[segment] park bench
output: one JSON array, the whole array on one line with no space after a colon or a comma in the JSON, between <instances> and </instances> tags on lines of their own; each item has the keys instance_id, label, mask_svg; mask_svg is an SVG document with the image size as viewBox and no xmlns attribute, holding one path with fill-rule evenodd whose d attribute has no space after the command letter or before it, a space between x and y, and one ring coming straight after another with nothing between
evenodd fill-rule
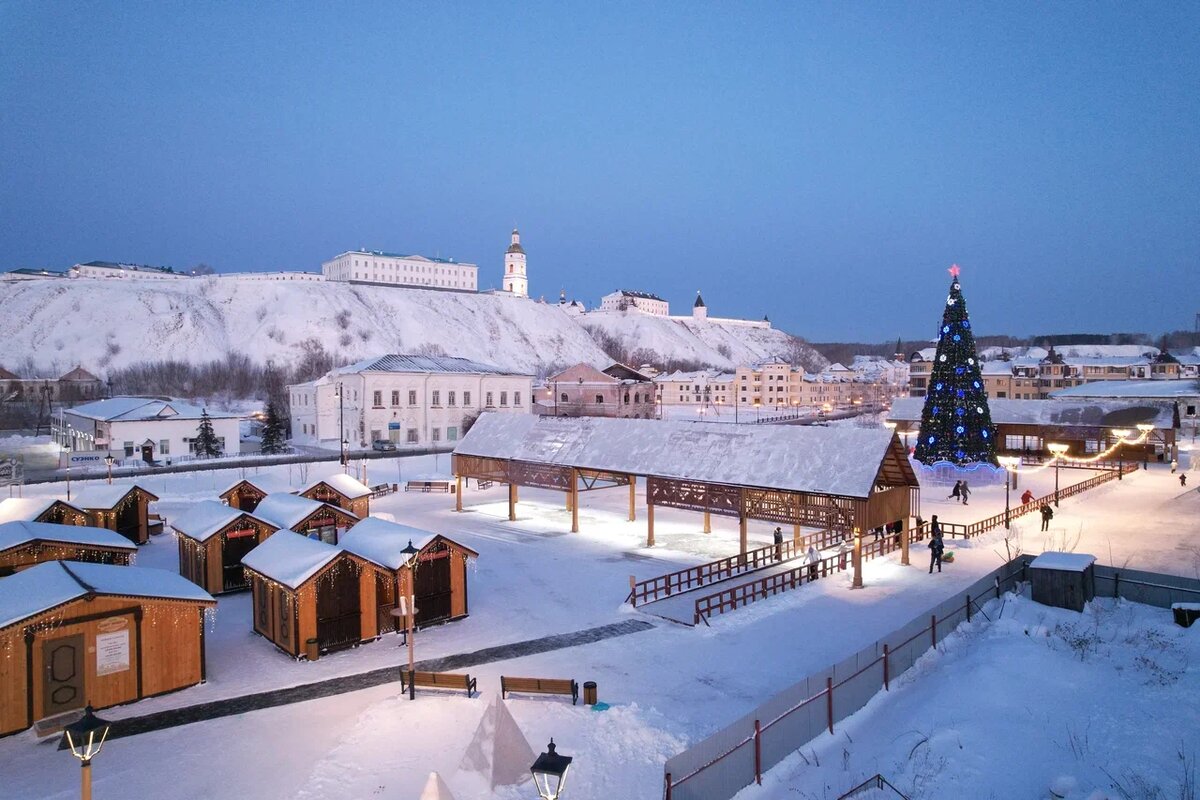
<instances>
[{"instance_id":1,"label":"park bench","mask_svg":"<svg viewBox=\"0 0 1200 800\"><path fill-rule=\"evenodd\" d=\"M452 487L450 481L446 480L420 480L416 481L407 481L405 491L437 492L452 492Z\"/></svg>"},{"instance_id":2,"label":"park bench","mask_svg":"<svg viewBox=\"0 0 1200 800\"><path fill-rule=\"evenodd\" d=\"M427 688L465 690L469 698L476 690L476 680L465 673L445 673L416 671L411 674L412 686ZM410 674L406 669L401 668L400 672L402 691L410 691L408 681Z\"/></svg>"},{"instance_id":3,"label":"park bench","mask_svg":"<svg viewBox=\"0 0 1200 800\"><path fill-rule=\"evenodd\" d=\"M370 497L375 498L385 496L395 491L395 484L382 483L372 487L370 487Z\"/></svg>"},{"instance_id":4,"label":"park bench","mask_svg":"<svg viewBox=\"0 0 1200 800\"><path fill-rule=\"evenodd\" d=\"M572 697L572 704L576 704L578 697L578 683L572 679L557 679L502 676L501 677L502 698L506 696L508 692L568 695Z\"/></svg>"},{"instance_id":5,"label":"park bench","mask_svg":"<svg viewBox=\"0 0 1200 800\"><path fill-rule=\"evenodd\" d=\"M489 479L477 479L477 488L481 490L488 489L492 487L493 481Z\"/></svg>"}]
</instances>

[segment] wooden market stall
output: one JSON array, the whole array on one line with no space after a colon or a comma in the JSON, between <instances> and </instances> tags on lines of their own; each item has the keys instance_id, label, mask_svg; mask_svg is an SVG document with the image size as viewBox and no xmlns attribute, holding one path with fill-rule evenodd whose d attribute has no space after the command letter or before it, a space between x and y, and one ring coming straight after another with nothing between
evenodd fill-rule
<instances>
[{"instance_id":1,"label":"wooden market stall","mask_svg":"<svg viewBox=\"0 0 1200 800\"><path fill-rule=\"evenodd\" d=\"M98 709L146 698L205 681L204 630L205 610L216 606L213 597L180 576L164 570L90 563L57 561L41 563L0 581L0 652L7 656L0 659L0 736L18 732L41 720L92 705Z\"/></svg>"},{"instance_id":2,"label":"wooden market stall","mask_svg":"<svg viewBox=\"0 0 1200 800\"><path fill-rule=\"evenodd\" d=\"M345 473L336 473L312 482L297 493L301 496L314 500L331 504L349 512L360 518L368 517L371 491L367 486Z\"/></svg>"},{"instance_id":3,"label":"wooden market stall","mask_svg":"<svg viewBox=\"0 0 1200 800\"><path fill-rule=\"evenodd\" d=\"M290 655L312 659L320 652L351 646L377 637L379 630L376 617L376 592L378 568L360 557L333 545L282 529L248 553L242 560L252 591L253 630Z\"/></svg>"},{"instance_id":4,"label":"wooden market stall","mask_svg":"<svg viewBox=\"0 0 1200 800\"><path fill-rule=\"evenodd\" d=\"M375 596L378 633L393 631L399 622L392 612L398 605L397 599L409 593L410 568L415 562L415 582L412 587L417 611L414 623L417 628L463 618L468 615L467 567L469 560L478 557L477 552L442 535L373 517L363 520L344 536L340 544L342 548L378 566ZM414 561L403 551L411 544L418 552Z\"/></svg>"},{"instance_id":5,"label":"wooden market stall","mask_svg":"<svg viewBox=\"0 0 1200 800\"><path fill-rule=\"evenodd\" d=\"M287 529L330 544L336 544L343 533L358 523L359 519L356 515L330 504L286 493L272 493L260 501L254 512L255 517L273 525L278 529Z\"/></svg>"},{"instance_id":6,"label":"wooden market stall","mask_svg":"<svg viewBox=\"0 0 1200 800\"><path fill-rule=\"evenodd\" d=\"M157 501L158 497L136 484L100 484L84 487L72 501L75 505L87 512L92 525L113 530L136 544L144 544L149 541L151 529L148 506L150 502Z\"/></svg>"},{"instance_id":7,"label":"wooden market stall","mask_svg":"<svg viewBox=\"0 0 1200 800\"><path fill-rule=\"evenodd\" d=\"M241 560L251 550L277 531L278 527L244 511L213 500L205 500L194 505L173 519L172 526L178 535L179 561L179 574L215 595L249 588Z\"/></svg>"},{"instance_id":8,"label":"wooden market stall","mask_svg":"<svg viewBox=\"0 0 1200 800\"><path fill-rule=\"evenodd\" d=\"M125 538L110 530L88 526L18 521L0 523L0 576L10 575L43 562L60 560L92 562L128 566L137 548Z\"/></svg>"},{"instance_id":9,"label":"wooden market stall","mask_svg":"<svg viewBox=\"0 0 1200 800\"><path fill-rule=\"evenodd\" d=\"M85 511L70 502L55 498L10 498L0 499L0 523L14 521L40 522L71 525L89 525L89 518Z\"/></svg>"},{"instance_id":10,"label":"wooden market stall","mask_svg":"<svg viewBox=\"0 0 1200 800\"><path fill-rule=\"evenodd\" d=\"M269 474L249 477L240 479L219 494L219 499L229 506L245 511L253 512L261 500L270 494L279 493L294 493L289 484L283 479Z\"/></svg>"}]
</instances>

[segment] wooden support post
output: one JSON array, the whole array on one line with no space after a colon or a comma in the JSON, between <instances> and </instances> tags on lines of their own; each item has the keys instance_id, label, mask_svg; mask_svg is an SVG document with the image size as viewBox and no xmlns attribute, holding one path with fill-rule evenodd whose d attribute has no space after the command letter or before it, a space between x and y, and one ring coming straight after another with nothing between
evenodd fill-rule
<instances>
[{"instance_id":1,"label":"wooden support post","mask_svg":"<svg viewBox=\"0 0 1200 800\"><path fill-rule=\"evenodd\" d=\"M910 565L909 543L910 535L909 519L907 517L902 520L902 529L900 534L901 540L901 564L905 566Z\"/></svg>"},{"instance_id":2,"label":"wooden support post","mask_svg":"<svg viewBox=\"0 0 1200 800\"><path fill-rule=\"evenodd\" d=\"M744 557L748 550L748 518L744 512L739 514L739 553L742 557L742 561L744 564Z\"/></svg>"},{"instance_id":3,"label":"wooden support post","mask_svg":"<svg viewBox=\"0 0 1200 800\"><path fill-rule=\"evenodd\" d=\"M710 534L712 530L711 523L711 515L710 511L706 509L703 513L704 514L703 527L703 533Z\"/></svg>"},{"instance_id":4,"label":"wooden support post","mask_svg":"<svg viewBox=\"0 0 1200 800\"><path fill-rule=\"evenodd\" d=\"M579 533L579 505L578 482L578 474L576 468L571 468L571 491L572 521L571 532L575 533Z\"/></svg>"},{"instance_id":5,"label":"wooden support post","mask_svg":"<svg viewBox=\"0 0 1200 800\"><path fill-rule=\"evenodd\" d=\"M800 544L801 534L801 526L798 522L793 527L793 543L795 548L798 548Z\"/></svg>"},{"instance_id":6,"label":"wooden support post","mask_svg":"<svg viewBox=\"0 0 1200 800\"><path fill-rule=\"evenodd\" d=\"M630 474L629 491L629 521L636 521L636 512L635 508L636 498L636 476Z\"/></svg>"},{"instance_id":7,"label":"wooden support post","mask_svg":"<svg viewBox=\"0 0 1200 800\"><path fill-rule=\"evenodd\" d=\"M655 543L654 526L654 505L648 502L647 507L647 547L653 547Z\"/></svg>"},{"instance_id":8,"label":"wooden support post","mask_svg":"<svg viewBox=\"0 0 1200 800\"><path fill-rule=\"evenodd\" d=\"M513 484L513 496L514 502L519 501L519 487L515 484Z\"/></svg>"},{"instance_id":9,"label":"wooden support post","mask_svg":"<svg viewBox=\"0 0 1200 800\"><path fill-rule=\"evenodd\" d=\"M862 537L860 529L855 527L852 559L853 573L852 588L863 588L862 569Z\"/></svg>"},{"instance_id":10,"label":"wooden support post","mask_svg":"<svg viewBox=\"0 0 1200 800\"><path fill-rule=\"evenodd\" d=\"M571 511L572 509L572 493L569 488L565 494L565 506L566 510Z\"/></svg>"},{"instance_id":11,"label":"wooden support post","mask_svg":"<svg viewBox=\"0 0 1200 800\"><path fill-rule=\"evenodd\" d=\"M516 521L516 510L515 506L517 501L517 494L515 484L509 483L508 500L509 521Z\"/></svg>"},{"instance_id":12,"label":"wooden support post","mask_svg":"<svg viewBox=\"0 0 1200 800\"><path fill-rule=\"evenodd\" d=\"M456 512L462 512L462 503L463 481L462 476L456 476Z\"/></svg>"},{"instance_id":13,"label":"wooden support post","mask_svg":"<svg viewBox=\"0 0 1200 800\"><path fill-rule=\"evenodd\" d=\"M889 691L890 669L890 660L889 645L884 642L883 649L883 679L885 691Z\"/></svg>"}]
</instances>

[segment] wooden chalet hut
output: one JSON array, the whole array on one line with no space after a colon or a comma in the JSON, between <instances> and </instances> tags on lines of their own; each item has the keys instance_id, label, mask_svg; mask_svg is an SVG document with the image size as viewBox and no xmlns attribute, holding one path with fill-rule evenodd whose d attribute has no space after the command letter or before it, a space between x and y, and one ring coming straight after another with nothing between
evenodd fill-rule
<instances>
[{"instance_id":1,"label":"wooden chalet hut","mask_svg":"<svg viewBox=\"0 0 1200 800\"><path fill-rule=\"evenodd\" d=\"M0 580L0 687L0 736L24 730L39 720L83 708L87 704L103 708L169 692L205 681L204 611L216 605L212 596L180 576L164 570L90 563L57 561L42 563Z\"/></svg>"},{"instance_id":2,"label":"wooden chalet hut","mask_svg":"<svg viewBox=\"0 0 1200 800\"><path fill-rule=\"evenodd\" d=\"M293 491L285 480L271 475L259 475L249 478L244 478L236 482L219 495L220 500L231 507L250 512L254 511L261 500L269 494L278 493L289 493Z\"/></svg>"},{"instance_id":3,"label":"wooden chalet hut","mask_svg":"<svg viewBox=\"0 0 1200 800\"><path fill-rule=\"evenodd\" d=\"M418 628L468 616L467 561L478 556L477 552L442 535L373 517L363 520L344 536L340 544L342 548L378 566L375 595L378 632L383 633L396 629L398 620L391 612L398 606L397 598L407 595L410 568L415 563L414 599L417 611L414 623ZM403 551L410 544L419 551L412 562Z\"/></svg>"},{"instance_id":4,"label":"wooden chalet hut","mask_svg":"<svg viewBox=\"0 0 1200 800\"><path fill-rule=\"evenodd\" d=\"M321 502L325 502L352 513L360 518L365 518L369 515L370 489L365 485L349 475L342 473L337 473L312 482L297 493L301 496Z\"/></svg>"},{"instance_id":5,"label":"wooden chalet hut","mask_svg":"<svg viewBox=\"0 0 1200 800\"><path fill-rule=\"evenodd\" d=\"M271 493L257 505L254 513L255 517L273 525L278 529L287 529L332 545L337 543L341 534L358 523L359 519L356 515L332 505L287 493Z\"/></svg>"},{"instance_id":6,"label":"wooden chalet hut","mask_svg":"<svg viewBox=\"0 0 1200 800\"><path fill-rule=\"evenodd\" d=\"M315 658L318 652L347 647L377 637L376 600L377 568L360 557L333 545L282 529L242 558L252 592L253 629L293 657Z\"/></svg>"},{"instance_id":7,"label":"wooden chalet hut","mask_svg":"<svg viewBox=\"0 0 1200 800\"><path fill-rule=\"evenodd\" d=\"M205 500L194 505L172 521L172 526L178 535L179 571L181 575L214 595L249 588L241 558L277 531L278 527L262 520L247 512L213 500Z\"/></svg>"},{"instance_id":8,"label":"wooden chalet hut","mask_svg":"<svg viewBox=\"0 0 1200 800\"><path fill-rule=\"evenodd\" d=\"M149 541L151 529L148 507L150 502L159 500L157 496L135 484L100 484L83 488L72 502L87 513L92 525L113 530L136 544L144 544Z\"/></svg>"},{"instance_id":9,"label":"wooden chalet hut","mask_svg":"<svg viewBox=\"0 0 1200 800\"><path fill-rule=\"evenodd\" d=\"M0 501L0 523L14 521L41 522L70 525L89 525L88 516L84 510L69 502L55 498L7 498Z\"/></svg>"},{"instance_id":10,"label":"wooden chalet hut","mask_svg":"<svg viewBox=\"0 0 1200 800\"><path fill-rule=\"evenodd\" d=\"M60 560L81 561L128 566L137 547L111 530L87 526L34 522L14 521L0 524L0 577L9 575L43 562Z\"/></svg>"}]
</instances>

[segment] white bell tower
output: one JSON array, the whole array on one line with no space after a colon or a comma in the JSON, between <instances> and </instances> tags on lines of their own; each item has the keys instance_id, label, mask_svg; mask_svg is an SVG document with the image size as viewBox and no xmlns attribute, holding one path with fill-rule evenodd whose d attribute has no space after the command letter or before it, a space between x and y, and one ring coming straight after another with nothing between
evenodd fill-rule
<instances>
[{"instance_id":1,"label":"white bell tower","mask_svg":"<svg viewBox=\"0 0 1200 800\"><path fill-rule=\"evenodd\" d=\"M505 254L505 267L503 283L503 290L516 296L528 297L528 282L526 272L526 255L520 243L520 235L518 230L514 228L511 235L511 243Z\"/></svg>"}]
</instances>

